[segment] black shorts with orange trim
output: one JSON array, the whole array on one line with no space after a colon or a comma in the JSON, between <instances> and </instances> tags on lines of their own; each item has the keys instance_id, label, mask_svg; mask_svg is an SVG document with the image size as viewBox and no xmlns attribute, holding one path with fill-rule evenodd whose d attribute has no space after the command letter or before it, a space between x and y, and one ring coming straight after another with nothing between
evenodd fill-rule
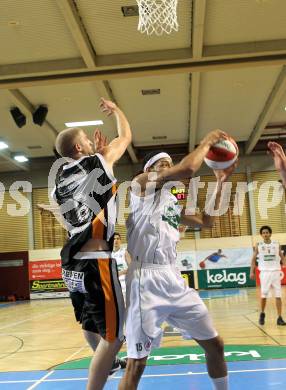
<instances>
[{"instance_id":1,"label":"black shorts with orange trim","mask_svg":"<svg viewBox=\"0 0 286 390\"><path fill-rule=\"evenodd\" d=\"M110 258L110 252L97 251L99 252L78 252L70 263L68 268L64 267L62 270L62 276L65 283L70 292L71 298L75 313L76 320L82 323L82 329L100 334L106 341L113 342L116 338L124 340L123 329L125 312L124 301L118 275L116 260Z\"/></svg>"}]
</instances>

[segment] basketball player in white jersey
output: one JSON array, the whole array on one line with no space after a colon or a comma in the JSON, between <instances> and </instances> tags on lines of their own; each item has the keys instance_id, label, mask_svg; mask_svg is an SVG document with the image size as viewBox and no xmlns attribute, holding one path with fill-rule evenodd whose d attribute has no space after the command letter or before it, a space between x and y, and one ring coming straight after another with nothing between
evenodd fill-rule
<instances>
[{"instance_id":1,"label":"basketball player in white jersey","mask_svg":"<svg viewBox=\"0 0 286 390\"><path fill-rule=\"evenodd\" d=\"M120 282L121 284L123 295L125 298L126 290L126 284L125 280L127 272L128 267L131 261L130 255L129 254L126 248L121 247L121 236L118 232L114 232L114 242L113 247L112 258L116 260L119 277Z\"/></svg>"},{"instance_id":2,"label":"basketball player in white jersey","mask_svg":"<svg viewBox=\"0 0 286 390\"><path fill-rule=\"evenodd\" d=\"M258 260L258 268L260 272L261 296L261 312L259 318L259 324L264 326L265 320L265 313L266 301L272 286L276 299L276 305L278 317L277 320L277 325L285 326L286 324L282 317L281 283L281 262L286 263L278 241L271 240L272 230L270 226L262 226L260 229L260 234L263 240L256 244L253 255L252 260L250 274L250 279L255 279L256 260Z\"/></svg>"},{"instance_id":3,"label":"basketball player in white jersey","mask_svg":"<svg viewBox=\"0 0 286 390\"><path fill-rule=\"evenodd\" d=\"M111 257L116 216L116 180L113 174L113 165L123 155L131 141L131 130L128 122L123 112L112 102L101 99L100 109L108 115L113 115L116 119L118 135L110 144L100 150L100 154L96 152L98 132L95 133L94 142L90 140L85 132L79 128L66 129L59 133L56 140L56 151L64 159L56 161L62 164L56 175L54 197L58 204L69 235L68 239L61 252L62 268L62 276L65 283L70 292L76 318L82 325L85 337L95 352L90 365L87 390L101 390L104 386L116 355L120 348L124 339L123 330L125 311L123 296L117 273L116 261Z\"/></svg>"},{"instance_id":4,"label":"basketball player in white jersey","mask_svg":"<svg viewBox=\"0 0 286 390\"><path fill-rule=\"evenodd\" d=\"M187 339L192 338L196 340L206 353L208 371L216 390L228 390L227 368L225 363L223 342L214 328L213 324L206 307L196 291L187 287L179 272L176 268L176 245L179 239L179 224L211 227L214 218L205 213L194 215L188 215L181 209L175 196L171 192L171 188L175 184L169 181L191 177L200 167L211 146L220 139L226 137L225 133L218 130L208 134L198 147L177 165L173 166L171 157L166 153L153 153L145 157L143 164L143 173L135 177L132 183L130 194L130 204L131 212L127 221L127 234L128 250L132 260L128 270L126 281L127 287L127 312L126 329L128 362L125 374L119 386L119 390L135 390L144 371L147 359L152 349L159 346L162 335L161 325L165 321L181 331L182 335ZM222 185L235 168L231 167L226 171L216 171L217 181L217 189L213 199L217 210L219 204ZM158 188L154 193L148 190L150 186Z\"/></svg>"}]
</instances>

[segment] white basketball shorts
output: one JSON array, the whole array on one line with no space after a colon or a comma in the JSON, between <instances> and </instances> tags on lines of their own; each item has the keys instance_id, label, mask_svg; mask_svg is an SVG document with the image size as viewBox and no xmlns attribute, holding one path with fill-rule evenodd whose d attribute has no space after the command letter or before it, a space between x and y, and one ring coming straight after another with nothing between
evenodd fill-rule
<instances>
[{"instance_id":1,"label":"white basketball shorts","mask_svg":"<svg viewBox=\"0 0 286 390\"><path fill-rule=\"evenodd\" d=\"M273 288L275 297L280 298L281 298L281 273L280 269L275 271L261 271L260 274L261 293L261 297L264 298L270 297L269 296L271 288L272 286Z\"/></svg>"},{"instance_id":2,"label":"white basketball shorts","mask_svg":"<svg viewBox=\"0 0 286 390\"><path fill-rule=\"evenodd\" d=\"M162 335L162 323L166 322L179 330L185 339L190 339L205 340L215 338L217 334L207 309L205 305L195 290L187 287L179 272L174 267L150 264L139 265L133 264L129 267L126 279L127 295L126 293L127 307L126 330L127 352L128 358L142 358L149 355L152 348L159 347Z\"/></svg>"}]
</instances>

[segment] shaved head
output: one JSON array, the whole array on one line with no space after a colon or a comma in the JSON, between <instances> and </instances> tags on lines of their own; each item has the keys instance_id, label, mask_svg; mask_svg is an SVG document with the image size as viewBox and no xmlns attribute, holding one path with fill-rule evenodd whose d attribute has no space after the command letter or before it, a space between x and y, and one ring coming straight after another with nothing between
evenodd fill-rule
<instances>
[{"instance_id":1,"label":"shaved head","mask_svg":"<svg viewBox=\"0 0 286 390\"><path fill-rule=\"evenodd\" d=\"M75 146L79 141L80 143L80 136L85 133L84 132L81 128L74 127L76 128L69 128L64 130L59 133L56 139L55 146L57 153L58 153L63 157L68 157L72 158L74 156L75 152Z\"/></svg>"}]
</instances>

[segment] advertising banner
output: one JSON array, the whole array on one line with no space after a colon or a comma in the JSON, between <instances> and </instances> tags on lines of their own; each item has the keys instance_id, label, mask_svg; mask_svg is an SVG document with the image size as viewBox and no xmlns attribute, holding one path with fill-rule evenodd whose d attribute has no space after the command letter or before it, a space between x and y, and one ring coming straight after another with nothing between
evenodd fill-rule
<instances>
[{"instance_id":1,"label":"advertising banner","mask_svg":"<svg viewBox=\"0 0 286 390\"><path fill-rule=\"evenodd\" d=\"M65 291L67 291L66 287L63 281L64 280L56 279L48 280L44 279L46 280L35 280L30 282L30 289L31 293L55 292Z\"/></svg>"},{"instance_id":2,"label":"advertising banner","mask_svg":"<svg viewBox=\"0 0 286 390\"><path fill-rule=\"evenodd\" d=\"M213 248L215 249L193 251L189 251L179 252L177 256L177 265L181 271L194 270L213 269L245 267L250 267L253 252L253 248L229 248L231 249Z\"/></svg>"},{"instance_id":3,"label":"advertising banner","mask_svg":"<svg viewBox=\"0 0 286 390\"><path fill-rule=\"evenodd\" d=\"M190 288L195 288L194 277L194 272L192 271L181 271L181 274L182 276L185 280L187 284Z\"/></svg>"},{"instance_id":4,"label":"advertising banner","mask_svg":"<svg viewBox=\"0 0 286 390\"><path fill-rule=\"evenodd\" d=\"M177 255L176 263L178 268L182 271L185 271L196 270L197 268L196 252L194 251L189 251L187 252L178 252Z\"/></svg>"},{"instance_id":5,"label":"advertising banner","mask_svg":"<svg viewBox=\"0 0 286 390\"><path fill-rule=\"evenodd\" d=\"M255 280L249 279L250 267L240 267L238 268L217 269L199 270L198 273L198 281L200 289L208 289L231 288L254 287L256 286Z\"/></svg>"},{"instance_id":6,"label":"advertising banner","mask_svg":"<svg viewBox=\"0 0 286 390\"><path fill-rule=\"evenodd\" d=\"M29 265L30 297L31 299L42 298L47 298L64 297L69 296L67 289L62 279L61 272L61 260L37 260L35 261L30 261Z\"/></svg>"},{"instance_id":7,"label":"advertising banner","mask_svg":"<svg viewBox=\"0 0 286 390\"><path fill-rule=\"evenodd\" d=\"M32 280L42 280L57 279L61 279L61 260L41 260L37 261L29 262L29 279Z\"/></svg>"}]
</instances>

